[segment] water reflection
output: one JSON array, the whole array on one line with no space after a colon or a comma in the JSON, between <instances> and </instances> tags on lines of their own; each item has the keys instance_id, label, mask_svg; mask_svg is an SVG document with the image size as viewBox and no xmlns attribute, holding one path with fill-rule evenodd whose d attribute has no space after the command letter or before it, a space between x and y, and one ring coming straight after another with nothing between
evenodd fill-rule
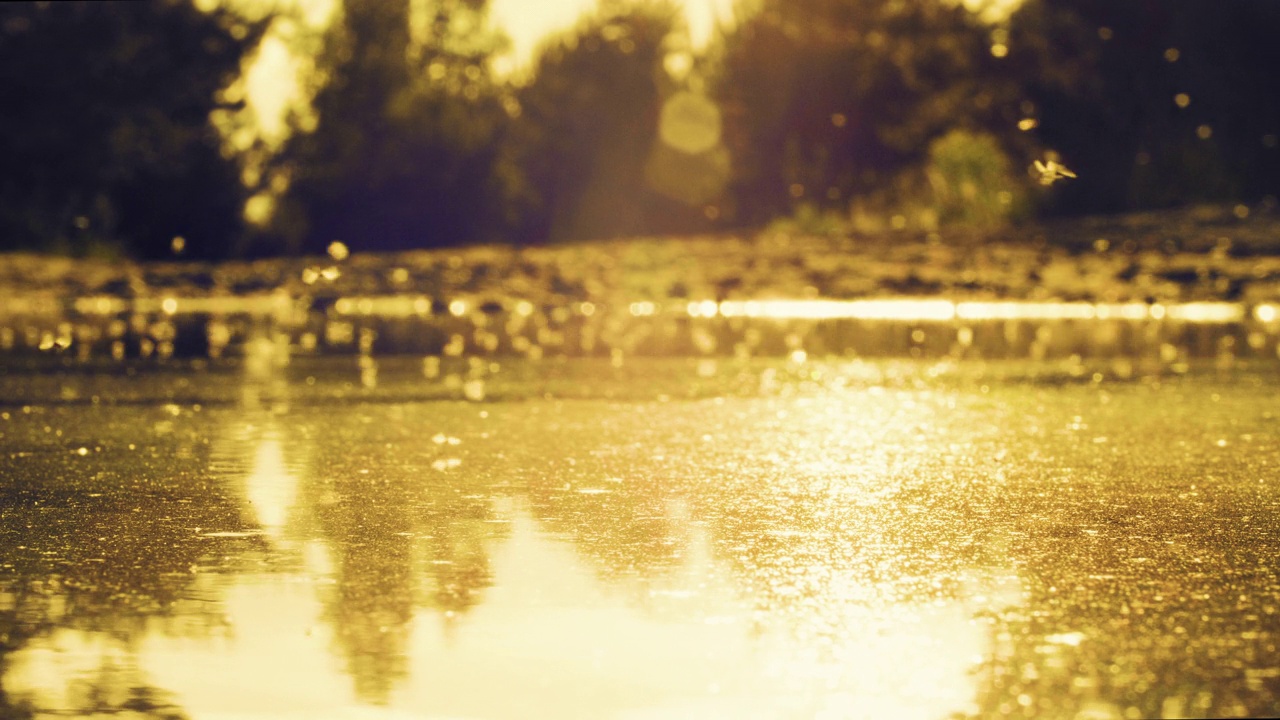
<instances>
[{"instance_id":1,"label":"water reflection","mask_svg":"<svg viewBox=\"0 0 1280 720\"><path fill-rule=\"evenodd\" d=\"M270 427L264 431L254 454L252 468L246 479L246 498L253 514L253 523L277 544L284 541L284 531L289 513L294 508L297 496L297 478L286 464L278 427Z\"/></svg>"},{"instance_id":2,"label":"water reflection","mask_svg":"<svg viewBox=\"0 0 1280 720\"><path fill-rule=\"evenodd\" d=\"M176 703L173 694L149 684L150 677L138 667L136 647L130 642L72 629L60 629L50 635L40 647L26 652L7 670L5 682L32 689L14 703L7 695L0 699L0 710L6 718L36 717L52 707L77 716L106 716L131 713L137 716L176 720L185 717L182 707Z\"/></svg>"},{"instance_id":3,"label":"water reflection","mask_svg":"<svg viewBox=\"0 0 1280 720\"><path fill-rule=\"evenodd\" d=\"M5 453L1 454L0 542L0 667L6 672L0 712L19 718L48 703L78 713L150 708L163 716L170 703L133 668L139 644L156 632L198 637L218 633L223 620L214 600L201 596L194 579L226 540L202 534L204 528L237 528L238 507L221 486L209 482L208 444L201 442L200 421L189 411L165 407L137 411L125 427L106 413L87 411L77 418L57 406L27 408L4 422Z\"/></svg>"},{"instance_id":4,"label":"water reflection","mask_svg":"<svg viewBox=\"0 0 1280 720\"><path fill-rule=\"evenodd\" d=\"M938 717L1093 713L1100 716L1267 713L1280 695L1273 650L1277 631L1276 489L1269 479L1280 458L1280 435L1268 402L1275 376L1236 369L1111 382L946 382L933 365L795 364L793 375L725 360L702 379L750 370L751 394L696 400L663 399L404 400L424 378L420 360L407 373L381 372L376 397L331 395L325 388L360 383L354 362L322 375L293 359L221 378L234 388L215 403L80 403L57 396L6 412L0 427L0 527L1 707L7 715L129 707L173 716L399 713L471 717ZM593 364L590 371L658 382L663 364ZM758 391L770 370L776 390Z\"/></svg>"},{"instance_id":5,"label":"water reflection","mask_svg":"<svg viewBox=\"0 0 1280 720\"><path fill-rule=\"evenodd\" d=\"M445 299L418 295L320 296L296 298L281 292L254 296L195 298L81 298L66 305L17 304L0 306L0 351L15 357L43 356L81 365L132 360L161 364L183 359L210 362L242 357L249 374L264 376L298 356L358 356L363 387L377 387L379 358L408 354L439 363L457 359L487 365L495 359L537 360L549 357L786 357L815 359L829 356L1009 358L1146 357L1170 366L1194 358L1275 358L1280 351L1277 307L1274 303L1204 302L1136 302L953 300L939 298L700 300L660 303L648 300L612 305L586 301L540 305L519 297L463 295ZM472 368L462 380L469 396L484 397L483 384Z\"/></svg>"},{"instance_id":6,"label":"water reflection","mask_svg":"<svg viewBox=\"0 0 1280 720\"><path fill-rule=\"evenodd\" d=\"M434 440L416 435L422 427L396 409L388 419L398 432L364 414L354 416L355 424L292 422L287 430L279 423L288 415L264 414L264 427L254 430L254 447L246 452L255 460L244 477L247 504L259 530L272 540L276 552L301 550L302 567L309 573L333 580L316 586L321 620L333 629L332 645L354 680L356 698L383 705L407 676L406 647L419 609L430 608L440 613L439 621L449 624L476 604L491 581L486 544L501 534L502 524L492 522L488 499L467 480L448 482L459 474L456 454L460 440L437 433ZM306 456L304 467L290 468L285 461L282 443ZM286 556L273 558L273 567L282 567Z\"/></svg>"}]
</instances>

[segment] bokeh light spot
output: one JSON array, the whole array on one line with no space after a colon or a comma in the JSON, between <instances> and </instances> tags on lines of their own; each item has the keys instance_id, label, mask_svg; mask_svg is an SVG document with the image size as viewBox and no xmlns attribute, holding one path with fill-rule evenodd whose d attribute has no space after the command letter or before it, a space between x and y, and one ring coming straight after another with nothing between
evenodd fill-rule
<instances>
[{"instance_id":1,"label":"bokeh light spot","mask_svg":"<svg viewBox=\"0 0 1280 720\"><path fill-rule=\"evenodd\" d=\"M714 103L703 95L683 90L667 100L661 111L659 132L661 140L667 145L688 154L697 154L708 151L720 143L722 129L720 110Z\"/></svg>"},{"instance_id":2,"label":"bokeh light spot","mask_svg":"<svg viewBox=\"0 0 1280 720\"><path fill-rule=\"evenodd\" d=\"M663 65L667 73L673 78L679 80L686 78L693 67L693 57L689 52L681 51L668 53L664 58Z\"/></svg>"}]
</instances>

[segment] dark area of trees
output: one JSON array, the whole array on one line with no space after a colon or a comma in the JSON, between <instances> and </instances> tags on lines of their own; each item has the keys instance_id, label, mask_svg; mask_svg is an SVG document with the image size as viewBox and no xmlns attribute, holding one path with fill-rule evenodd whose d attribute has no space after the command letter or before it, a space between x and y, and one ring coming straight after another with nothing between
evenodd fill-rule
<instances>
[{"instance_id":1,"label":"dark area of trees","mask_svg":"<svg viewBox=\"0 0 1280 720\"><path fill-rule=\"evenodd\" d=\"M1059 150L1068 164L1089 181L1066 184L1053 199L1052 210L1061 213L1097 213L1172 206L1202 200L1257 199L1280 192L1280 73L1280 46L1274 39L1280 28L1280 5L1264 0L1218 3L1202 0L1168 3L1151 0L1029 0L1012 22L1009 63L1017 69L1020 88L1037 109L1040 141Z\"/></svg>"},{"instance_id":2,"label":"dark area of trees","mask_svg":"<svg viewBox=\"0 0 1280 720\"><path fill-rule=\"evenodd\" d=\"M538 242L541 238L581 239L643 233L647 226L644 164L655 138L662 99L671 84L663 72L664 45L673 28L676 10L670 5L634 6L606 9L580 26L575 33L548 46L538 59L531 83L515 91L520 113L510 147L515 165L521 169L524 183L516 237L525 242Z\"/></svg>"},{"instance_id":3,"label":"dark area of trees","mask_svg":"<svg viewBox=\"0 0 1280 720\"><path fill-rule=\"evenodd\" d=\"M343 12L325 37L318 65L325 82L317 89L314 101L318 125L309 131L298 127L273 165L291 178L276 228L280 250L318 252L335 239L360 246L403 249L500 239L510 220L505 216L510 176L501 171L499 160L509 126L502 101L503 90L491 79L486 60L499 46L499 37L464 30L479 27L485 2L473 0L439 0L430 4L423 38L411 36L409 1L346 0Z\"/></svg>"},{"instance_id":4,"label":"dark area of trees","mask_svg":"<svg viewBox=\"0 0 1280 720\"><path fill-rule=\"evenodd\" d=\"M188 254L212 258L226 253L244 231L240 213L248 194L235 159L223 155L222 140L208 119L215 110L235 106L219 93L241 72L241 62L267 27L223 11L203 13L184 0L117 2L0 3L0 250L27 247L83 252L118 244L129 253L153 257L168 252L174 237L184 237Z\"/></svg>"},{"instance_id":5,"label":"dark area of trees","mask_svg":"<svg viewBox=\"0 0 1280 720\"><path fill-rule=\"evenodd\" d=\"M312 113L294 117L290 138L251 174L211 119L242 104L228 92L275 18L249 20L228 9L204 13L188 1L0 3L0 248L171 257L177 236L187 257L319 252L337 239L358 250L401 249L493 242L530 243L755 227L789 216L893 217L893 227L993 226L1032 216L1119 212L1209 201L1259 201L1280 189L1280 44L1280 7L1269 0L1157 2L1153 0L1027 0L1009 17L992 21L945 0L760 0L699 57L688 56L677 5L661 2L602 0L597 12L543 47L529 72L513 81L493 75L491 60L506 42L486 24L487 0L347 0L316 44ZM1056 160L1080 176L1045 188L1028 169L1035 160ZM266 224L247 224L242 211L249 196L270 191L276 212ZM693 59L681 69L668 62L681 52Z\"/></svg>"},{"instance_id":6,"label":"dark area of trees","mask_svg":"<svg viewBox=\"0 0 1280 720\"><path fill-rule=\"evenodd\" d=\"M725 39L716 92L729 117L730 149L737 166L732 190L739 220L758 224L789 211L797 201L835 208L888 187L906 169L926 163L930 143L953 128L1001 132L1011 146L1019 138L1008 130L1016 126L1017 87L1001 73L1000 63L990 52L989 28L962 6L939 2L888 3L877 0L767 0L762 11L747 20Z\"/></svg>"}]
</instances>

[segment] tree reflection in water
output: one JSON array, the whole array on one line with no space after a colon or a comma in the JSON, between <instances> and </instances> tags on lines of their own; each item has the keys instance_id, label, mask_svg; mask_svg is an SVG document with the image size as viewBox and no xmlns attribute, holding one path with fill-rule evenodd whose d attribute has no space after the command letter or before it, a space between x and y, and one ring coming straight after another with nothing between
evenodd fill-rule
<instances>
[{"instance_id":1,"label":"tree reflection in water","mask_svg":"<svg viewBox=\"0 0 1280 720\"><path fill-rule=\"evenodd\" d=\"M442 443L431 441L434 428L421 417L407 417L396 407L394 424L374 423L371 417L358 415L347 422L322 422L304 429L310 431L316 452L303 489L304 503L314 510L320 534L334 555L334 585L324 592L325 619L334 626L336 643L355 682L357 696L368 703L386 704L395 687L408 676L406 648L418 608L437 609L448 624L479 602L482 591L492 583L487 545L500 533L501 524L493 523L489 490L465 469L441 460ZM384 448L383 458L348 452L351 446Z\"/></svg>"},{"instance_id":2,"label":"tree reflection in water","mask_svg":"<svg viewBox=\"0 0 1280 720\"><path fill-rule=\"evenodd\" d=\"M117 408L55 405L24 408L24 423L6 423L6 444L11 450L0 457L0 683L41 658L28 655L15 667L15 658L36 641L69 647L68 657L90 659L91 666L68 678L66 687L50 687L48 678L40 678L42 691L11 694L0 684L0 715L16 718L47 711L77 714L132 711L152 717L180 717L183 713L139 671L136 660L139 644L149 633L206 636L219 633L224 619L215 598L205 596L196 583L199 569L208 569L207 558L223 556L233 538L203 536L201 529L238 529L239 507L210 479L206 423L188 407L126 408L131 417L124 423ZM68 422L71 415L93 415L92 423ZM142 426L150 431L141 438L135 432Z\"/></svg>"},{"instance_id":3,"label":"tree reflection in water","mask_svg":"<svg viewBox=\"0 0 1280 720\"><path fill-rule=\"evenodd\" d=\"M707 683L725 681L723 698L754 707L920 716L1045 714L1049 705L1102 716L1263 712L1280 692L1275 671L1275 507L1269 477L1277 459L1269 397L1240 374L1098 382L1067 373L987 384L990 377L846 376L843 388L793 385L793 396L661 401L398 402L276 397L269 387L254 401L196 412L188 406L106 408L42 406L4 429L7 454L0 458L0 610L5 714L145 705L152 714L180 712L157 687L173 688L193 711L209 709L209 682L143 662L180 656L194 667L231 660L244 672L230 679L284 702L361 703L470 713L481 682L519 682L555 710L585 710L564 687L585 683L601 692L594 712L651 702L673 714ZM138 649L142 638L229 635L225 621L241 632L233 647ZM59 647L87 670L58 665L56 687L29 681ZM389 372L379 389L399 392Z\"/></svg>"}]
</instances>

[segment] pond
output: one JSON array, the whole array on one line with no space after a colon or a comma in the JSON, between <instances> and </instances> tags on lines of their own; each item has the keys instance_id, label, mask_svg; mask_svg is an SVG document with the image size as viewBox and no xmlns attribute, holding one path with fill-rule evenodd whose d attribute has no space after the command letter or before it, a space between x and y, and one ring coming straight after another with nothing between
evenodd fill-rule
<instances>
[{"instance_id":1,"label":"pond","mask_svg":"<svg viewBox=\"0 0 1280 720\"><path fill-rule=\"evenodd\" d=\"M971 318L953 304L943 318L860 317L851 312L767 317L720 306L549 309L435 308L401 315L357 303L305 314L184 314L178 306L131 315L28 315L6 319L10 339L0 387L0 716L81 715L214 718L294 717L593 718L1151 717L1257 715L1280 713L1280 495L1275 322L1251 307L1205 318L1151 310Z\"/></svg>"}]
</instances>

